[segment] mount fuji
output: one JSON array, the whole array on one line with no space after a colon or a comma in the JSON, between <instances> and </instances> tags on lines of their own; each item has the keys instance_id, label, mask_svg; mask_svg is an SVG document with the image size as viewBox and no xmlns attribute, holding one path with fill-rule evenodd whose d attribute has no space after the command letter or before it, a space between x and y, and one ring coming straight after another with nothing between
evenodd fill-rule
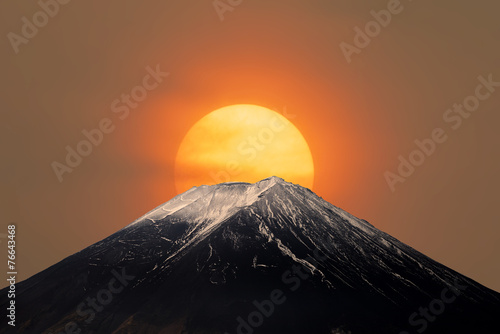
<instances>
[{"instance_id":1,"label":"mount fuji","mask_svg":"<svg viewBox=\"0 0 500 334\"><path fill-rule=\"evenodd\" d=\"M105 239L90 246L16 285L17 327L2 326L0 333L142 333L240 333L363 334L367 333L400 334L427 333L499 333L500 294L487 288L431 259L360 219L325 201L310 190L274 177L255 183L224 183L216 185L195 187L163 204ZM2 296L1 308L5 310L9 306Z\"/></svg>"}]
</instances>

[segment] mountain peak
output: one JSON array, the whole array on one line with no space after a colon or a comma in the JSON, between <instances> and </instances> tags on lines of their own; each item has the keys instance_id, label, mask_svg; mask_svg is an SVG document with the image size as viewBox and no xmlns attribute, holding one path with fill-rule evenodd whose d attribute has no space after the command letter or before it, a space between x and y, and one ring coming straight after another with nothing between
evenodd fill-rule
<instances>
[{"instance_id":1,"label":"mountain peak","mask_svg":"<svg viewBox=\"0 0 500 334\"><path fill-rule=\"evenodd\" d=\"M240 185L253 186L265 184L267 185L282 184L293 184L291 183L286 181L282 178L275 176L271 176L254 183L245 182L241 181L236 181L226 182L210 186L208 186L204 185L200 187L209 187L225 185ZM198 187L192 187L195 188L200 188Z\"/></svg>"},{"instance_id":2,"label":"mountain peak","mask_svg":"<svg viewBox=\"0 0 500 334\"><path fill-rule=\"evenodd\" d=\"M258 182L259 183L263 182L268 181L275 183L288 183L283 179L279 177L275 176L271 176L271 177L266 178Z\"/></svg>"},{"instance_id":3,"label":"mountain peak","mask_svg":"<svg viewBox=\"0 0 500 334\"><path fill-rule=\"evenodd\" d=\"M265 192L277 185L293 185L276 176L272 176L255 183L239 182L227 182L214 185L203 185L189 189L185 192L180 194L141 217L126 227L127 228L142 222L155 221L162 220L169 216L179 216L188 217L195 216L203 220L207 219L215 222L219 222L236 211L243 207L247 207L253 204L261 198ZM204 215L198 216L201 211Z\"/></svg>"}]
</instances>

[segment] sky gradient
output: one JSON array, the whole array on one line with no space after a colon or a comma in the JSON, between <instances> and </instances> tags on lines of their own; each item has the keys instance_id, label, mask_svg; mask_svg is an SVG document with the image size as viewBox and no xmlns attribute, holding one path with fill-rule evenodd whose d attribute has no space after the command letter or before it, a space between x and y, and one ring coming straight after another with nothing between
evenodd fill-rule
<instances>
[{"instance_id":1,"label":"sky gradient","mask_svg":"<svg viewBox=\"0 0 500 334\"><path fill-rule=\"evenodd\" d=\"M490 288L500 291L500 229L497 210L500 162L498 157L500 89L482 87L481 93L491 92L469 116L452 122L447 111L476 93L480 75L500 82L500 30L498 2L402 1L386 26L371 32L370 43L346 58L340 44L356 45L354 29L374 20L373 12L388 9L388 1L352 1L338 0L288 1L245 0L220 17L211 1L112 1L68 2L16 52L8 38L9 31L22 35L23 16L32 22L34 14L41 10L39 4L10 1L0 3L0 30L6 37L0 41L1 71L1 146L2 150L0 208L3 234L11 221L17 224L19 279L23 279L104 238L176 195L174 167L176 154L182 139L194 124L211 111L231 104L256 104L286 114L310 146L315 167L313 191L331 203L365 220L423 253ZM404 181L389 187L385 172L397 173L400 155L406 160L417 147L415 140L431 139L434 129L441 129L446 138ZM100 127L107 130L99 144L60 181L53 170L53 162L65 163L67 145L75 149L87 132ZM135 104L124 103L122 94L131 94L136 86L146 87L147 96Z\"/></svg>"}]
</instances>

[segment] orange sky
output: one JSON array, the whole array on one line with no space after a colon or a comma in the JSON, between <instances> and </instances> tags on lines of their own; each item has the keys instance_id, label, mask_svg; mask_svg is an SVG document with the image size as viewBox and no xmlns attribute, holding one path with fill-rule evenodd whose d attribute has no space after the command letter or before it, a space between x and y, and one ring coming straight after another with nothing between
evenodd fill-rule
<instances>
[{"instance_id":1,"label":"orange sky","mask_svg":"<svg viewBox=\"0 0 500 334\"><path fill-rule=\"evenodd\" d=\"M291 119L309 144L315 165L314 191L330 202L369 222L436 260L496 290L500 291L499 231L494 202L499 186L498 132L493 127L499 120L500 91L491 95L458 131L448 132L449 139L393 193L384 179L384 172L397 170L399 155L408 155L415 147L414 140L429 137L433 128L446 126L441 117L445 110L474 92L478 76L491 74L500 81L498 69L500 28L497 17L499 3L403 2L404 9L348 64L339 46L341 42L353 43L355 26L362 26L372 19L369 11L387 8L387 1L356 2L339 0L289 1L246 0L220 20L210 1L112 1L72 2L60 8L60 12L15 54L7 38L0 41L2 62L2 197L1 221L18 223L20 276L24 279L118 230L146 212L176 195L173 166L177 149L189 128L210 111L232 104L255 104L294 115ZM53 161L64 162L66 145L74 147L83 137L81 131L96 128L103 118L110 118L115 128L60 184L51 167ZM157 67L170 74L123 120L110 108L113 101L142 83L148 67ZM36 3L0 3L1 32L21 32L21 17L33 15L39 8Z\"/></svg>"}]
</instances>

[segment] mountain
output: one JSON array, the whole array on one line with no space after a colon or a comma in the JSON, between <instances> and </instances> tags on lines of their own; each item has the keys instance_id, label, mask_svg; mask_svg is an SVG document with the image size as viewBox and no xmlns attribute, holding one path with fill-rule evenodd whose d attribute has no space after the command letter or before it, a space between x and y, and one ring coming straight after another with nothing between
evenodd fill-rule
<instances>
[{"instance_id":1,"label":"mountain","mask_svg":"<svg viewBox=\"0 0 500 334\"><path fill-rule=\"evenodd\" d=\"M165 203L107 238L71 256L26 280L16 285L17 320L15 330L3 324L0 333L246 333L326 333L330 334L397 333L498 333L497 319L500 315L500 294L436 262L362 220L325 201L308 189L272 177L253 184L233 183L195 187ZM0 305L3 310L8 306L4 298Z\"/></svg>"}]
</instances>

